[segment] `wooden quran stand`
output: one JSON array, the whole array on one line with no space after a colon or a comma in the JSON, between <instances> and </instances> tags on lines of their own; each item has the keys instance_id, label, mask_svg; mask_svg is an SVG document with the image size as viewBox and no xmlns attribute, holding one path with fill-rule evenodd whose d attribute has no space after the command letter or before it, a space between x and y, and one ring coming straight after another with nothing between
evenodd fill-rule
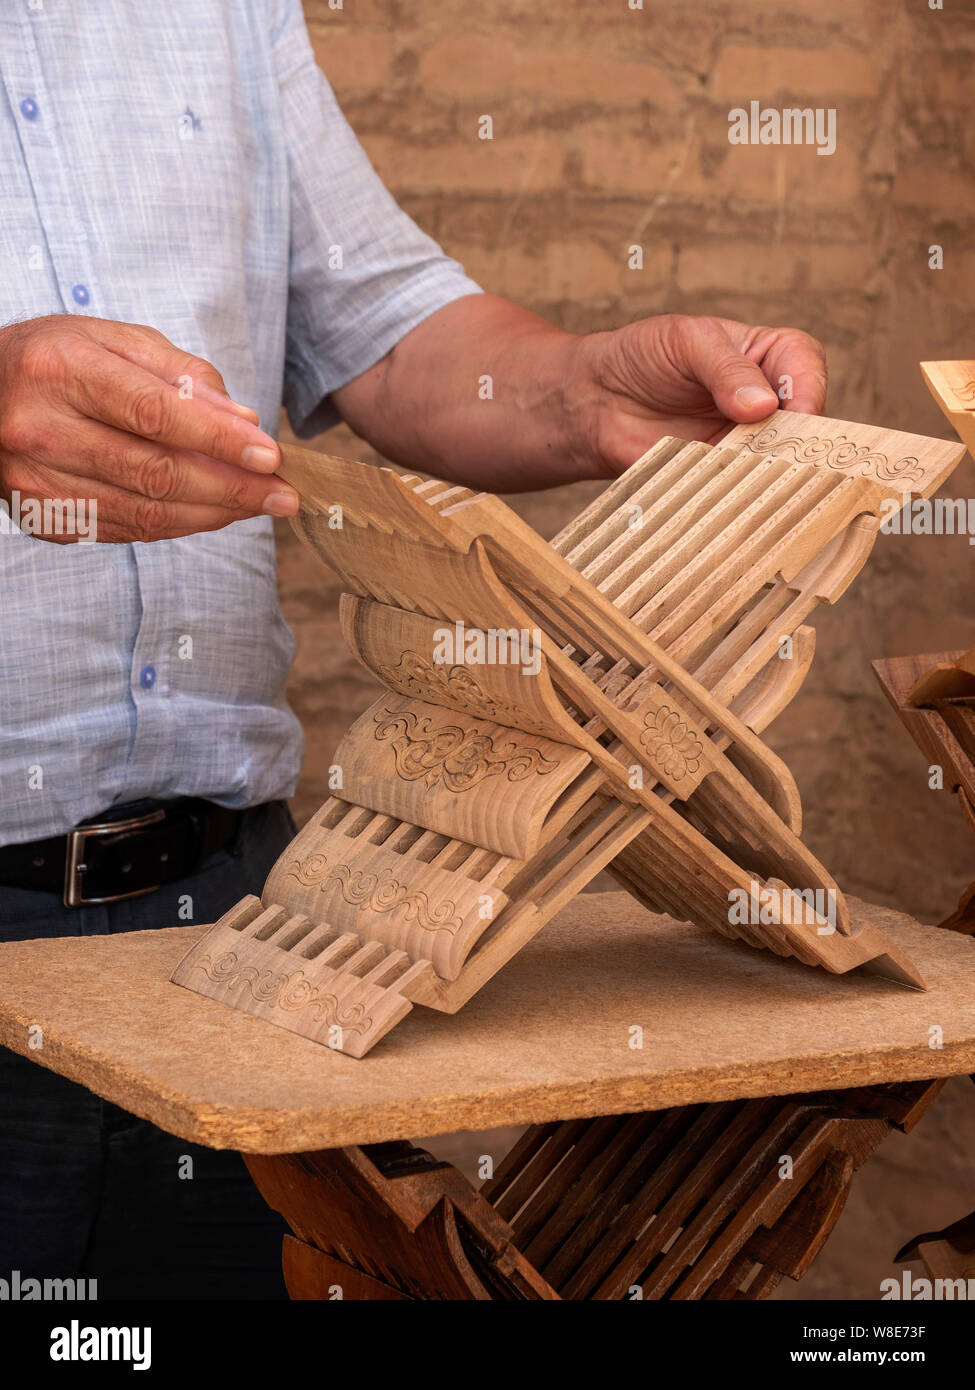
<instances>
[{"instance_id":1,"label":"wooden quran stand","mask_svg":"<svg viewBox=\"0 0 975 1390\"><path fill-rule=\"evenodd\" d=\"M799 838L802 810L793 777L758 735L795 694L813 658L814 634L805 621L821 602L835 603L865 563L883 519L911 496L927 496L945 481L965 451L955 443L781 411L755 427L737 426L718 447L662 439L548 545L495 496L285 447L282 473L303 495L295 530L345 582L340 619L352 652L387 690L353 725L334 756L344 781L273 867L260 900L249 896L233 906L178 966L174 982L360 1058L416 1005L455 1012L604 867L646 906L838 974L862 965L908 986L924 987L915 966L868 921L854 928L837 884ZM471 635L480 659L467 660Z\"/></svg>"},{"instance_id":2,"label":"wooden quran stand","mask_svg":"<svg viewBox=\"0 0 975 1390\"><path fill-rule=\"evenodd\" d=\"M855 1171L892 1130L911 1130L949 1076L975 1064L972 943L845 900L802 842L796 785L759 735L797 690L813 656L812 611L839 598L867 559L884 515L947 479L963 450L946 442L787 413L733 432L718 448L663 439L547 546L496 498L286 448L284 473L304 495L295 529L344 579L341 619L350 648L386 691L348 732L336 756L345 780L272 869L262 899L244 898L198 941L190 929L1 946L0 1031L10 1046L190 1139L241 1148L263 1197L288 1220L283 1272L296 1299L760 1299L807 1271L839 1218ZM899 713L969 791L968 657L913 672L896 686ZM398 1136L533 1119L479 1191L459 1171ZM452 1014L510 960L506 990L439 1028L420 1015L361 1069L336 1052L360 1058L418 1003ZM944 1271L970 1260L970 1221L905 1246ZM511 631L513 661L466 661L466 634ZM861 964L887 979L850 978L818 993L803 964L842 974ZM633 895L577 895L606 866ZM713 939L713 930L795 961L758 960ZM733 894L762 894L760 919L732 920ZM647 1052L628 1051L628 1029L640 1017L654 1020ZM930 1012L945 1022L946 1048L927 1047ZM921 960L931 987L923 1000L888 983L919 985ZM33 1054L27 1034L40 1020L46 1047ZM647 958L659 988L651 999L642 983Z\"/></svg>"}]
</instances>

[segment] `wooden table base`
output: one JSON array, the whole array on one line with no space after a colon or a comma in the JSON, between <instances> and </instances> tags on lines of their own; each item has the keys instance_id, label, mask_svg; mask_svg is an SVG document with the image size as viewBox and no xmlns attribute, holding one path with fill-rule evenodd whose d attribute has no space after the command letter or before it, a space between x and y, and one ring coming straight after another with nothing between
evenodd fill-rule
<instances>
[{"instance_id":1,"label":"wooden table base","mask_svg":"<svg viewBox=\"0 0 975 1390\"><path fill-rule=\"evenodd\" d=\"M284 1273L292 1299L762 1299L785 1277L801 1279L823 1246L845 1203L854 1173L893 1128L909 1131L934 1100L944 1081L933 1080L793 1096L681 1106L663 1110L534 1125L524 1133L480 1192L454 1167L405 1141L288 1155L245 1155L251 1174L267 1202L286 1218L294 1234L284 1239Z\"/></svg>"}]
</instances>

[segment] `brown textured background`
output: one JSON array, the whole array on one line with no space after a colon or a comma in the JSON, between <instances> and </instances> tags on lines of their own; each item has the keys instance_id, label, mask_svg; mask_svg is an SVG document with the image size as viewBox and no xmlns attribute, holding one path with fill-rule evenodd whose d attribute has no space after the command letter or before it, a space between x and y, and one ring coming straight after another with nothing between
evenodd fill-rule
<instances>
[{"instance_id":1,"label":"brown textured background","mask_svg":"<svg viewBox=\"0 0 975 1390\"><path fill-rule=\"evenodd\" d=\"M486 289L511 296L574 332L592 331L658 312L714 313L755 323L795 324L821 338L830 354L829 414L940 436L950 433L921 381L918 360L975 357L975 123L970 119L975 0L950 0L941 13L922 0L681 0L629 9L626 0L484 0L347 0L339 11L323 0L304 0L317 57L374 163L400 202ZM975 643L974 552L964 537L881 537L867 569L834 610L819 614L817 657L804 689L768 735L797 776L805 805L807 842L850 891L937 921L975 873L975 847L948 795L928 791L926 765L886 707L868 665L873 657L965 646ZM975 1146L975 1094L959 1081L912 1137L895 1137L861 1176L833 1243L794 1295L873 1298L901 1239L954 1218L975 1204L970 1156ZM308 751L294 812L301 822L325 799L328 765L339 737L376 689L345 652L337 626L335 585L282 526L279 571L284 609L300 640L289 696L307 731ZM768 106L836 107L839 145L830 158L804 148L729 145L728 111L755 99ZM515 505L543 535L551 536L593 492L585 486L516 498ZM346 429L321 436L321 448L366 460L377 456ZM501 1147L500 1136L453 1141L460 1161ZM954 496L974 496L975 467L967 457L948 486ZM627 251L634 242L644 247L644 270L628 269ZM494 141L477 139L478 117L493 116ZM928 269L928 247L944 246L944 270Z\"/></svg>"}]
</instances>

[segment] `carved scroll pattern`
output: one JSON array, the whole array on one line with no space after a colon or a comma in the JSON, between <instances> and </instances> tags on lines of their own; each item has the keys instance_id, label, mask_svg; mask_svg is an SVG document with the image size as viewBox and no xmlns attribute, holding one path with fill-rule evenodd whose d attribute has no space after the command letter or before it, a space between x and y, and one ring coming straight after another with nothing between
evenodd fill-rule
<instances>
[{"instance_id":1,"label":"carved scroll pattern","mask_svg":"<svg viewBox=\"0 0 975 1390\"><path fill-rule=\"evenodd\" d=\"M525 711L489 695L463 665L446 666L430 662L413 650L405 650L396 666L382 665L375 669L383 682L399 693L437 704L439 696L453 706L476 717L507 726L532 729ZM538 732L551 738L551 729L538 727Z\"/></svg>"},{"instance_id":2,"label":"carved scroll pattern","mask_svg":"<svg viewBox=\"0 0 975 1390\"><path fill-rule=\"evenodd\" d=\"M425 891L413 889L401 882L387 869L379 873L356 870L341 862L330 867L326 854L315 853L302 860L296 860L289 864L286 874L309 887L320 886L324 893L331 881L338 881L344 900L354 907L365 906L376 913L394 913L401 910L405 921L414 921L424 930L456 932L463 926L463 918L457 914L456 904L448 898L432 907Z\"/></svg>"},{"instance_id":3,"label":"carved scroll pattern","mask_svg":"<svg viewBox=\"0 0 975 1390\"><path fill-rule=\"evenodd\" d=\"M837 470L890 482L921 481L925 474L918 457L909 456L893 461L885 454L857 444L843 434L833 438L825 436L793 437L782 439L776 437L777 426L772 424L752 436L747 442L747 447L753 452L760 454L788 451L797 462L814 464L821 463Z\"/></svg>"},{"instance_id":4,"label":"carved scroll pattern","mask_svg":"<svg viewBox=\"0 0 975 1390\"><path fill-rule=\"evenodd\" d=\"M410 711L396 713L387 709L374 715L376 741L391 741L397 774L406 781L422 781L429 789L441 784L446 790L456 793L467 791L490 777L503 776L511 783L523 781L534 773L543 776L556 771L561 765L559 760L546 758L540 751L511 740L498 744L487 734L448 724L433 729L429 718L419 718Z\"/></svg>"},{"instance_id":5,"label":"carved scroll pattern","mask_svg":"<svg viewBox=\"0 0 975 1390\"><path fill-rule=\"evenodd\" d=\"M194 964L194 968L199 969L213 982L231 988L244 983L257 1002L281 1009L287 1013L310 1009L315 1020L337 1026L348 1032L366 1033L372 1028L372 1020L362 1003L352 1003L343 1010L336 995L313 984L305 978L303 969L287 975L254 966L240 965L237 952L228 951L214 961L209 954L202 955Z\"/></svg>"}]
</instances>

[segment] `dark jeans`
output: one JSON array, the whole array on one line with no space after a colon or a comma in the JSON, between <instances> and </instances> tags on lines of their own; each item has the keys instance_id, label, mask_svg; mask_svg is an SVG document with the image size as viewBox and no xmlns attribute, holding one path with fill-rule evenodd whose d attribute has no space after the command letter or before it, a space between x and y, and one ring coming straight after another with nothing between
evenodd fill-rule
<instances>
[{"instance_id":1,"label":"dark jeans","mask_svg":"<svg viewBox=\"0 0 975 1390\"><path fill-rule=\"evenodd\" d=\"M98 1298L247 1299L285 1297L280 1261L283 1220L263 1203L237 1152L206 1149L170 1135L21 1056L0 1047L0 1279L19 1269L22 1278L96 1278ZM0 942L77 935L104 935L180 924L179 901L184 894L192 897L192 922L211 923L248 891L260 895L268 870L295 832L285 803L273 803L245 812L235 843L209 860L199 873L145 896L101 907L65 908L58 895L0 887Z\"/></svg>"}]
</instances>

